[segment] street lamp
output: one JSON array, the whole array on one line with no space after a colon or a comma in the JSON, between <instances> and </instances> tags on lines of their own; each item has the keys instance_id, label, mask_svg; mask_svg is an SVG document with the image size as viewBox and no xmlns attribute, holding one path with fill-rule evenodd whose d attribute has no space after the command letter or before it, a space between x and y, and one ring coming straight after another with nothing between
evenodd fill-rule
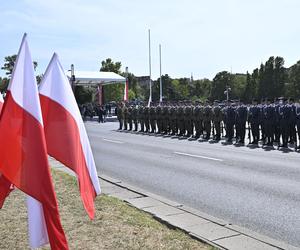
<instances>
[{"instance_id":1,"label":"street lamp","mask_svg":"<svg viewBox=\"0 0 300 250\"><path fill-rule=\"evenodd\" d=\"M224 93L226 96L226 100L229 101L229 93L231 90L230 86L229 88L227 84L226 89L224 92Z\"/></svg>"},{"instance_id":2,"label":"street lamp","mask_svg":"<svg viewBox=\"0 0 300 250\"><path fill-rule=\"evenodd\" d=\"M75 88L74 84L75 86L75 79L74 68L74 64L71 64L71 71L70 69L71 73L71 86L74 93Z\"/></svg>"}]
</instances>

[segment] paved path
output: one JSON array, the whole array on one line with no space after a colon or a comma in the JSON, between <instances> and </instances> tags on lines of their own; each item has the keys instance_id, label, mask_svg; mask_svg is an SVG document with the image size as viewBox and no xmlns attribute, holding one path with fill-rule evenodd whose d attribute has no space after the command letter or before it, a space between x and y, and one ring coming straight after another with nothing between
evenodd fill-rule
<instances>
[{"instance_id":1,"label":"paved path","mask_svg":"<svg viewBox=\"0 0 300 250\"><path fill-rule=\"evenodd\" d=\"M299 247L300 243L300 154L293 152L286 152L267 149L242 147L204 142L183 140L176 138L120 132L116 131L117 123L111 123L99 124L87 121L86 125L99 172L126 182L155 194L159 195L225 220L229 222Z\"/></svg>"}]
</instances>

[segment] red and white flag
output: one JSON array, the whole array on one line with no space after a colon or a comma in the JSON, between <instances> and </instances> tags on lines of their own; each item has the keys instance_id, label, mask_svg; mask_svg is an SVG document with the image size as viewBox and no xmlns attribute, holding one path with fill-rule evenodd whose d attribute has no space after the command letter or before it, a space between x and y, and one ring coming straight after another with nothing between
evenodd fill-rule
<instances>
[{"instance_id":1,"label":"red and white flag","mask_svg":"<svg viewBox=\"0 0 300 250\"><path fill-rule=\"evenodd\" d=\"M86 211L92 220L95 213L94 202L95 196L101 193L98 176L91 148L82 118L71 87L69 82L59 61L57 54L54 54L49 64L39 87L40 99L44 124L44 128L48 154L68 167L76 173L78 179L81 198Z\"/></svg>"},{"instance_id":2,"label":"red and white flag","mask_svg":"<svg viewBox=\"0 0 300 250\"><path fill-rule=\"evenodd\" d=\"M1 113L1 112L3 105L4 102L2 94L0 92L0 115Z\"/></svg>"},{"instance_id":3,"label":"red and white flag","mask_svg":"<svg viewBox=\"0 0 300 250\"><path fill-rule=\"evenodd\" d=\"M26 34L25 34L22 41L15 64L11 80L8 89L4 106L2 111L0 123L0 141L6 143L0 143L1 160L0 163L0 172L14 185L29 196L28 207L29 212L28 217L30 226L32 218L35 220L40 219L39 225L46 225L47 232L45 232L44 239L39 243L44 244L47 239L47 233L49 238L51 249L68 249L66 238L61 224L55 195L49 168L43 124L42 116L36 80L34 74L33 64L27 41ZM33 239L36 234L40 235L40 228L33 228L29 226L29 234ZM39 245L31 245L34 248Z\"/></svg>"},{"instance_id":4,"label":"red and white flag","mask_svg":"<svg viewBox=\"0 0 300 250\"><path fill-rule=\"evenodd\" d=\"M13 189L13 185L11 185L10 181L5 178L0 171L0 209L1 209L7 196L8 196ZM3 105L4 102L2 94L0 92L0 115L1 113L1 112Z\"/></svg>"}]
</instances>

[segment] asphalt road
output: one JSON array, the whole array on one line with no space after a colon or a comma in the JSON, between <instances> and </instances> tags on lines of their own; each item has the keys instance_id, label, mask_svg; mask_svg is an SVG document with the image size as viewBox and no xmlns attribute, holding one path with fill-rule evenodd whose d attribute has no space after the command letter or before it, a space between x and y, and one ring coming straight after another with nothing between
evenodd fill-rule
<instances>
[{"instance_id":1,"label":"asphalt road","mask_svg":"<svg viewBox=\"0 0 300 250\"><path fill-rule=\"evenodd\" d=\"M241 147L219 143L202 142L161 136L121 132L117 132L118 124L111 122L100 124L93 122L87 122L86 126L93 150L96 163L99 172L112 177L122 180L151 192L199 210L232 223L285 242L300 248L300 153L257 148Z\"/></svg>"}]
</instances>

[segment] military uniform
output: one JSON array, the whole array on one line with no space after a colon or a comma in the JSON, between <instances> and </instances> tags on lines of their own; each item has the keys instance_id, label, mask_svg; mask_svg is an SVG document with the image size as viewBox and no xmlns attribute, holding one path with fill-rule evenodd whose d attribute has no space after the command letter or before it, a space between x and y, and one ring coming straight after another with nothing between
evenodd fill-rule
<instances>
[{"instance_id":1,"label":"military uniform","mask_svg":"<svg viewBox=\"0 0 300 250\"><path fill-rule=\"evenodd\" d=\"M248 122L250 123L253 140L250 144L258 144L259 136L259 128L261 113L260 115L261 109L256 105L257 104L253 105L249 108Z\"/></svg>"},{"instance_id":2,"label":"military uniform","mask_svg":"<svg viewBox=\"0 0 300 250\"><path fill-rule=\"evenodd\" d=\"M141 104L141 106L139 106L138 111L138 121L140 124L140 128L141 126L140 132L144 132L144 126L145 122L144 119L145 121L144 116L144 108Z\"/></svg>"},{"instance_id":3,"label":"military uniform","mask_svg":"<svg viewBox=\"0 0 300 250\"><path fill-rule=\"evenodd\" d=\"M170 106L169 111L169 115L170 131L171 135L173 135L177 134L176 123L176 110L175 106L171 105L173 106Z\"/></svg>"},{"instance_id":4,"label":"military uniform","mask_svg":"<svg viewBox=\"0 0 300 250\"><path fill-rule=\"evenodd\" d=\"M206 105L204 108L204 112L203 119L204 130L206 133L205 139L208 140L209 140L211 132L211 127L212 113L212 109L210 105Z\"/></svg>"},{"instance_id":5,"label":"military uniform","mask_svg":"<svg viewBox=\"0 0 300 250\"><path fill-rule=\"evenodd\" d=\"M246 130L247 112L247 107L244 105L239 105L236 110L236 138L237 142L242 143L244 143Z\"/></svg>"},{"instance_id":6,"label":"military uniform","mask_svg":"<svg viewBox=\"0 0 300 250\"><path fill-rule=\"evenodd\" d=\"M168 125L169 121L168 110L168 106L166 105L165 104L162 108L162 132L165 134L169 133L168 132Z\"/></svg>"},{"instance_id":7,"label":"military uniform","mask_svg":"<svg viewBox=\"0 0 300 250\"><path fill-rule=\"evenodd\" d=\"M275 112L275 108L272 104L268 104L264 107L264 111L265 129L265 133L266 137L267 145L271 146L273 145L274 135L274 127L276 116Z\"/></svg>"},{"instance_id":8,"label":"military uniform","mask_svg":"<svg viewBox=\"0 0 300 250\"><path fill-rule=\"evenodd\" d=\"M189 137L193 135L193 131L192 114L192 107L188 105L188 106L185 107L184 112L184 122L187 133L188 138Z\"/></svg>"},{"instance_id":9,"label":"military uniform","mask_svg":"<svg viewBox=\"0 0 300 250\"><path fill-rule=\"evenodd\" d=\"M133 126L132 119L132 108L130 105L128 108L128 116L127 114L128 120L129 129L131 132L132 128L132 124Z\"/></svg>"},{"instance_id":10,"label":"military uniform","mask_svg":"<svg viewBox=\"0 0 300 250\"><path fill-rule=\"evenodd\" d=\"M179 132L178 131L179 135L178 133L179 136L183 136L185 135L184 122L184 112L183 107L181 104L177 109L176 115L177 119L178 128Z\"/></svg>"},{"instance_id":11,"label":"military uniform","mask_svg":"<svg viewBox=\"0 0 300 250\"><path fill-rule=\"evenodd\" d=\"M149 109L149 118L151 129L151 133L155 133L156 131L156 108L153 106L152 105Z\"/></svg>"},{"instance_id":12,"label":"military uniform","mask_svg":"<svg viewBox=\"0 0 300 250\"><path fill-rule=\"evenodd\" d=\"M158 134L162 133L162 110L160 105L158 106L156 106L156 118L157 128L157 132Z\"/></svg>"},{"instance_id":13,"label":"military uniform","mask_svg":"<svg viewBox=\"0 0 300 250\"><path fill-rule=\"evenodd\" d=\"M145 128L145 132L149 132L150 131L150 127L149 112L149 108L150 107L146 106L144 108L144 118Z\"/></svg>"},{"instance_id":14,"label":"military uniform","mask_svg":"<svg viewBox=\"0 0 300 250\"><path fill-rule=\"evenodd\" d=\"M122 130L123 126L123 117L122 108L120 104L116 109L117 118L119 122L119 130Z\"/></svg>"},{"instance_id":15,"label":"military uniform","mask_svg":"<svg viewBox=\"0 0 300 250\"><path fill-rule=\"evenodd\" d=\"M132 120L134 124L134 131L137 131L138 129L138 110L136 106L132 108Z\"/></svg>"},{"instance_id":16,"label":"military uniform","mask_svg":"<svg viewBox=\"0 0 300 250\"><path fill-rule=\"evenodd\" d=\"M219 140L221 139L221 128L222 114L221 107L219 105L215 105L212 110L212 117L214 128L216 132L215 137L214 139Z\"/></svg>"},{"instance_id":17,"label":"military uniform","mask_svg":"<svg viewBox=\"0 0 300 250\"><path fill-rule=\"evenodd\" d=\"M127 130L128 126L127 127L128 123L128 109L126 105L123 107L123 111L122 114L123 112L124 124L124 130Z\"/></svg>"},{"instance_id":18,"label":"military uniform","mask_svg":"<svg viewBox=\"0 0 300 250\"><path fill-rule=\"evenodd\" d=\"M227 140L228 142L232 142L233 136L234 136L234 132L235 116L235 111L234 107L230 106L229 105L226 109L226 115L225 113L226 119L226 124Z\"/></svg>"},{"instance_id":19,"label":"military uniform","mask_svg":"<svg viewBox=\"0 0 300 250\"><path fill-rule=\"evenodd\" d=\"M281 117L280 122L281 120L280 125L282 137L282 145L279 146L284 147L288 147L289 128L289 123L291 115L291 107L287 104L285 104L281 106L279 110Z\"/></svg>"}]
</instances>

